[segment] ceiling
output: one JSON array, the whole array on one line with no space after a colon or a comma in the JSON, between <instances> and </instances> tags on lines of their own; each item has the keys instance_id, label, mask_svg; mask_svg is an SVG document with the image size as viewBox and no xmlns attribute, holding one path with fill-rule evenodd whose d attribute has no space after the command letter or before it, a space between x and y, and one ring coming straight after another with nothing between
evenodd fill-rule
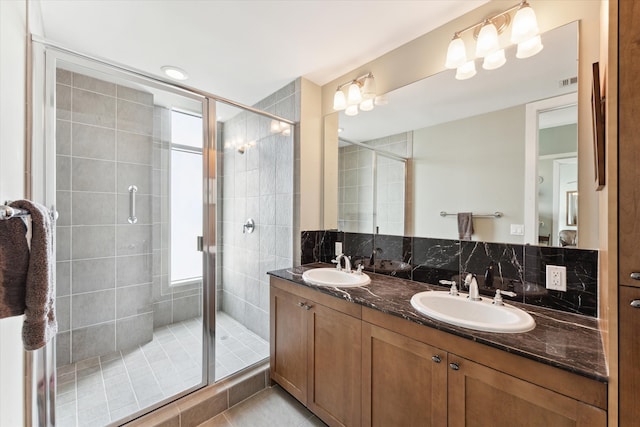
<instances>
[{"instance_id":1,"label":"ceiling","mask_svg":"<svg viewBox=\"0 0 640 427\"><path fill-rule=\"evenodd\" d=\"M105 59L155 75L161 75L160 67L164 65L177 66L187 71L190 77L185 84L247 105L254 104L298 77L302 76L319 85L323 85L359 66L422 35L487 2L487 0L430 0L404 1L294 0L284 1L262 0L231 1L205 0L36 0L31 4L41 13L43 36L47 39L79 52Z\"/></svg>"}]
</instances>

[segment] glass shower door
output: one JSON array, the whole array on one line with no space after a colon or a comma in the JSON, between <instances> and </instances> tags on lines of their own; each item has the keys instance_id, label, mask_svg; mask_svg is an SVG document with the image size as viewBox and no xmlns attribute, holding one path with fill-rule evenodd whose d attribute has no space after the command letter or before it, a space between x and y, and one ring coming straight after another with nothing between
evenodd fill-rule
<instances>
[{"instance_id":1,"label":"glass shower door","mask_svg":"<svg viewBox=\"0 0 640 427\"><path fill-rule=\"evenodd\" d=\"M198 96L177 92L145 80L79 60L61 58L49 51L47 67L55 66L55 80L47 87L55 87L55 135L56 173L55 204L60 215L56 225L57 247L57 307L59 330L56 341L57 373L56 426L100 426L129 419L206 383L206 338L203 327L203 253L198 251L198 238L209 232L203 229L203 208L206 204L205 155L206 100Z\"/></svg>"},{"instance_id":2,"label":"glass shower door","mask_svg":"<svg viewBox=\"0 0 640 427\"><path fill-rule=\"evenodd\" d=\"M293 126L249 110L217 104L217 106L218 192L219 205L217 246L215 378L218 380L267 359L269 355L269 278L266 272L280 268L290 268L293 264ZM275 110L293 110L295 100L293 88L285 87L280 94L270 97L276 103L268 106Z\"/></svg>"}]
</instances>

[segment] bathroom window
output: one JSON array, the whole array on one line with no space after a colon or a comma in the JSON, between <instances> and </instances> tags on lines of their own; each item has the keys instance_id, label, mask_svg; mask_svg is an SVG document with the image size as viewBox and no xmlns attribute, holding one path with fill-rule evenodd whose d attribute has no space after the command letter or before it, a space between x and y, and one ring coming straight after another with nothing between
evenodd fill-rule
<instances>
[{"instance_id":1,"label":"bathroom window","mask_svg":"<svg viewBox=\"0 0 640 427\"><path fill-rule=\"evenodd\" d=\"M171 114L171 240L170 274L172 286L193 283L202 280L202 254L197 249L197 242L198 236L202 236L202 183L202 154L203 126L201 117L173 110Z\"/></svg>"}]
</instances>

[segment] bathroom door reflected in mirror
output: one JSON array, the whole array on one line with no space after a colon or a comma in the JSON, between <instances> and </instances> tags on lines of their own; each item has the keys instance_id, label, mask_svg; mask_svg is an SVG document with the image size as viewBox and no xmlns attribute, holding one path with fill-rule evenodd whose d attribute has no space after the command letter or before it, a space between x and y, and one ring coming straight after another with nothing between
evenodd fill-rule
<instances>
[{"instance_id":1,"label":"bathroom door reflected in mirror","mask_svg":"<svg viewBox=\"0 0 640 427\"><path fill-rule=\"evenodd\" d=\"M509 243L538 243L538 236L549 235L549 244L558 245L558 232L568 227L563 220L545 220L545 229L537 229L538 208L536 199L529 205L525 200L527 150L526 145L526 106L530 103L559 96L577 93L578 57L578 23L573 22L542 34L545 49L538 55L525 59L515 59L515 48L507 49L507 64L501 68L490 72L481 69L473 79L457 81L453 72L445 71L387 93L388 104L352 117L340 113L338 122L341 129L340 138L364 144L402 134L410 135L413 150L405 155L409 165L406 182L411 183L404 198L405 217L421 220L405 221L404 233L395 230L389 233L421 237L456 239L458 235L455 216L442 217L439 212L488 214L498 211L505 213L502 218L477 218L474 222L473 240ZM378 206L369 199L364 199L370 206L351 206L352 210L378 213ZM511 224L524 224L525 235L511 233ZM558 204L556 211L566 213L565 202ZM548 211L553 213L553 197L549 203ZM345 223L340 222L337 227L346 232ZM573 157L577 159L574 136ZM335 120L328 115L325 125ZM336 174L328 168L324 174ZM581 210L580 215L588 214L589 210ZM553 182L552 175L546 182ZM577 178L573 183L577 189Z\"/></svg>"},{"instance_id":2,"label":"bathroom door reflected in mirror","mask_svg":"<svg viewBox=\"0 0 640 427\"><path fill-rule=\"evenodd\" d=\"M542 112L538 116L538 184L537 188L538 210L538 243L542 245L561 246L560 237L561 233L571 230L573 234L577 234L577 105L571 105ZM571 246L575 246L575 238ZM576 195L570 198L569 194Z\"/></svg>"}]
</instances>

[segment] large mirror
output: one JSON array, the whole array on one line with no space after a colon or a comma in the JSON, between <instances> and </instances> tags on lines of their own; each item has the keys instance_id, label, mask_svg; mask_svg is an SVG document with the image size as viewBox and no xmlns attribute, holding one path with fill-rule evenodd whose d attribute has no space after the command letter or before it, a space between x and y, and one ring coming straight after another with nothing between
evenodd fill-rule
<instances>
[{"instance_id":1,"label":"large mirror","mask_svg":"<svg viewBox=\"0 0 640 427\"><path fill-rule=\"evenodd\" d=\"M338 197L337 222L339 230L450 239L459 238L457 213L470 211L473 215L473 240L509 243L526 243L561 246L560 233L569 230L577 236L578 221L567 221L567 214L578 198L567 198L567 192L577 191L577 123L578 23L574 22L542 34L543 51L528 59L515 59L515 46L507 50L507 64L493 72L480 69L475 77L462 81L454 79L455 70L448 70L387 93L388 104L354 116L335 113L325 117L325 132L338 131ZM335 129L326 125L335 122L339 114ZM324 135L335 140L335 134Z\"/></svg>"}]
</instances>

